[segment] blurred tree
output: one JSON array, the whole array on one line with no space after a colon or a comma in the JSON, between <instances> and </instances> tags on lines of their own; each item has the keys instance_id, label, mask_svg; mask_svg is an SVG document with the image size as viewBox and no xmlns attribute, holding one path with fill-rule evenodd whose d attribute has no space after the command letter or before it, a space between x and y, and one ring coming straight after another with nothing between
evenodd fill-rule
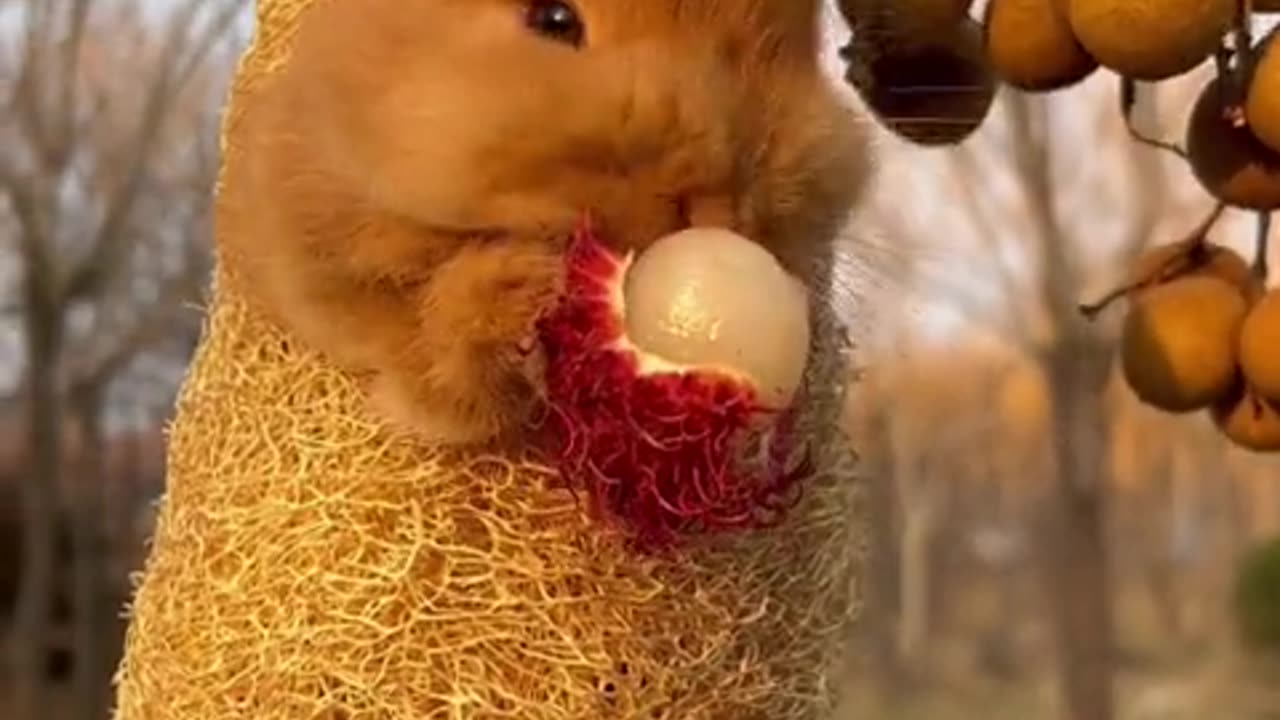
<instances>
[{"instance_id":1,"label":"blurred tree","mask_svg":"<svg viewBox=\"0 0 1280 720\"><path fill-rule=\"evenodd\" d=\"M0 66L5 78L5 119L0 129L0 187L12 218L11 252L17 257L19 294L10 311L19 316L24 357L21 385L27 406L30 469L21 480L23 523L20 591L14 626L11 666L15 696L11 712L18 718L42 717L46 711L42 690L55 572L52 537L65 475L64 428L69 412L81 433L76 470L86 473L72 498L74 574L77 716L88 720L105 715L111 667L101 639L107 611L101 575L105 543L101 530L101 483L96 481L102 401L109 382L144 348L171 329L182 301L197 298L205 273L202 225L216 166L214 138L223 80L230 63L228 40L245 0L175 0L161 4L130 0L26 0L3 8L13 22Z\"/></svg>"},{"instance_id":2,"label":"blurred tree","mask_svg":"<svg viewBox=\"0 0 1280 720\"><path fill-rule=\"evenodd\" d=\"M928 281L981 322L996 328L1037 368L1046 389L1048 452L1055 482L1046 489L1033 526L1038 529L1046 599L1052 608L1065 713L1073 720L1110 720L1113 716L1112 662L1113 642L1106 532L1106 490L1109 484L1111 421L1107 398L1117 326L1112 315L1092 323L1083 318L1078 307L1100 270L1112 281L1164 226L1171 196L1164 156L1131 140L1116 107L1114 85L1092 82L1054 95L1028 95L1005 89L987 128L951 154L952 192L964 201L944 210L949 215L959 214L983 243L974 255L989 283L968 283L955 263Z\"/></svg>"}]
</instances>

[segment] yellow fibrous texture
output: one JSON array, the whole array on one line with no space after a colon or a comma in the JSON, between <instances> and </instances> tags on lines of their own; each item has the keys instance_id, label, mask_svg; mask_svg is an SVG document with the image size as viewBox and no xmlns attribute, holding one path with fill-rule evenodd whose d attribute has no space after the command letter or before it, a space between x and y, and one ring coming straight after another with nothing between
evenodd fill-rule
<instances>
[{"instance_id":1,"label":"yellow fibrous texture","mask_svg":"<svg viewBox=\"0 0 1280 720\"><path fill-rule=\"evenodd\" d=\"M220 265L206 331L181 393L171 437L168 482L151 549L134 598L118 688L117 720L606 720L613 717L683 720L816 720L827 717L842 672L843 640L857 609L863 539L857 530L859 486L849 473L852 456L834 434L836 391L804 421L821 469L784 523L775 529L703 540L665 555L639 555L587 517L580 501L551 482L553 473L533 458L459 455L394 435L366 415L358 384L270 324L237 293L234 269ZM260 2L256 43L241 66L226 126L224 162L235 163L238 109L251 100L256 81L286 59L287 38L303 2ZM835 378L841 363L832 359L821 377Z\"/></svg>"}]
</instances>

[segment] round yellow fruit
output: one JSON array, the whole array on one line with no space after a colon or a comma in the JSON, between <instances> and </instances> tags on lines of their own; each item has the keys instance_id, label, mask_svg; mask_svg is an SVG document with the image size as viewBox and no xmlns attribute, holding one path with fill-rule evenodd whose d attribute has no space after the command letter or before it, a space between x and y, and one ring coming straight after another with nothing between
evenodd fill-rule
<instances>
[{"instance_id":1,"label":"round yellow fruit","mask_svg":"<svg viewBox=\"0 0 1280 720\"><path fill-rule=\"evenodd\" d=\"M1280 452L1280 407L1250 389L1242 383L1228 396L1214 404L1211 410L1211 417L1221 433L1234 444L1242 448L1256 452Z\"/></svg>"},{"instance_id":2,"label":"round yellow fruit","mask_svg":"<svg viewBox=\"0 0 1280 720\"><path fill-rule=\"evenodd\" d=\"M1236 0L1068 0L1068 15L1070 23L1082 46L1101 64L1122 75L1139 80L1157 81L1186 73L1211 56L1218 47L1234 16Z\"/></svg>"},{"instance_id":3,"label":"round yellow fruit","mask_svg":"<svg viewBox=\"0 0 1280 720\"><path fill-rule=\"evenodd\" d=\"M849 63L845 78L881 124L897 135L917 144L931 146L957 144L979 128L988 115L995 96L997 83L984 52L981 27L975 20L964 18L942 32L907 37L897 35L887 28L856 32L848 50Z\"/></svg>"},{"instance_id":4,"label":"round yellow fruit","mask_svg":"<svg viewBox=\"0 0 1280 720\"><path fill-rule=\"evenodd\" d=\"M1177 278L1191 276L1212 276L1225 281L1240 291L1249 302L1256 300L1264 290L1262 283L1254 274L1250 266L1240 254L1228 247L1206 242L1197 249L1194 241L1185 240L1153 247L1146 250L1138 256L1127 278L1127 286L1138 286L1130 295L1131 299L1152 287Z\"/></svg>"},{"instance_id":5,"label":"round yellow fruit","mask_svg":"<svg viewBox=\"0 0 1280 720\"><path fill-rule=\"evenodd\" d=\"M1263 296L1249 311L1242 325L1238 350L1241 369L1247 381L1259 394L1275 402L1280 402L1280 289L1272 289Z\"/></svg>"},{"instance_id":6,"label":"round yellow fruit","mask_svg":"<svg viewBox=\"0 0 1280 720\"><path fill-rule=\"evenodd\" d=\"M1187 412L1204 408L1223 397L1230 391L1237 374L1235 351L1240 327L1247 310L1246 302L1236 288L1216 277L1199 275L1183 277L1151 288L1136 298L1124 322L1121 341L1121 361L1124 380L1142 402L1171 413Z\"/></svg>"},{"instance_id":7,"label":"round yellow fruit","mask_svg":"<svg viewBox=\"0 0 1280 720\"><path fill-rule=\"evenodd\" d=\"M1097 69L1099 63L1085 51L1076 38L1065 15L1057 10L1054 0L990 0L984 15L984 33L987 55L994 73L1009 85L1028 91L1052 91L1072 85L1086 78Z\"/></svg>"},{"instance_id":8,"label":"round yellow fruit","mask_svg":"<svg viewBox=\"0 0 1280 720\"><path fill-rule=\"evenodd\" d=\"M1224 113L1227 103L1227 94L1221 81L1216 78L1207 83L1201 92L1192 111L1187 130L1186 149L1193 173L1202 186L1211 194L1226 203L1239 208L1268 211L1280 208L1280 155L1259 141L1247 127L1234 127Z\"/></svg>"},{"instance_id":9,"label":"round yellow fruit","mask_svg":"<svg viewBox=\"0 0 1280 720\"><path fill-rule=\"evenodd\" d=\"M1280 152L1280 43L1274 41L1278 33L1274 29L1259 45L1256 51L1256 64L1246 92L1245 105L1245 117L1254 136L1271 150Z\"/></svg>"}]
</instances>

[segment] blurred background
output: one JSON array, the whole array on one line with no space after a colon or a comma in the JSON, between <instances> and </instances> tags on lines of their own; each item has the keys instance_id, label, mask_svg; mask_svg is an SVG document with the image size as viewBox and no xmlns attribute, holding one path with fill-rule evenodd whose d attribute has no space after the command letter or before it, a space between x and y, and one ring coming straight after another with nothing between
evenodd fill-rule
<instances>
[{"instance_id":1,"label":"blurred background","mask_svg":"<svg viewBox=\"0 0 1280 720\"><path fill-rule=\"evenodd\" d=\"M864 460L871 555L846 709L847 718L1246 720L1280 717L1280 667L1240 632L1241 564L1280 536L1280 461L1230 448L1204 416L1168 417L1140 406L1117 381L1113 351L1121 306L1088 323L1075 308L1116 286L1141 248L1183 238L1213 207L1178 156L1132 142L1118 113L1116 77L1103 72L1071 90L1035 98L1003 90L986 125L958 148L913 148L874 127L880 179L850 230L835 299L853 331L859 364L847 422ZM185 367L198 341L211 262L210 206L218 168L218 128L229 79L253 29L248 0L0 0L0 408L0 717L16 720L106 719L125 623L122 618L165 479L164 429ZM1139 121L1145 133L1179 143L1190 104L1210 73L1206 69L1143 91ZM1255 217L1228 211L1211 236L1251 256ZM840 74L834 48L848 33L832 15L831 68ZM1261 609L1280 617L1280 601L1263 600Z\"/></svg>"}]
</instances>

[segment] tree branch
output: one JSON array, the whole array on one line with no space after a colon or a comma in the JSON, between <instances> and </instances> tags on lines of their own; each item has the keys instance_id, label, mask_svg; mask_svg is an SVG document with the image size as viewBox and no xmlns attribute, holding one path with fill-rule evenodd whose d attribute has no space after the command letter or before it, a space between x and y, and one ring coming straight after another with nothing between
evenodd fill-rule
<instances>
[{"instance_id":1,"label":"tree branch","mask_svg":"<svg viewBox=\"0 0 1280 720\"><path fill-rule=\"evenodd\" d=\"M24 262L23 284L27 302L49 307L57 303L57 269L52 257L49 239L52 230L48 225L45 212L42 208L38 180L26 176L18 171L4 154L0 152L0 188L6 193L18 223L18 251Z\"/></svg>"},{"instance_id":2,"label":"tree branch","mask_svg":"<svg viewBox=\"0 0 1280 720\"><path fill-rule=\"evenodd\" d=\"M98 293L121 268L128 246L127 222L136 202L161 129L183 88L200 66L216 42L230 27L243 4L243 0L228 0L196 40L185 60L181 59L181 49L186 46L196 11L204 0L189 0L178 12L172 24L142 111L140 121L131 143L127 171L108 202L103 221L88 254L68 276L62 295L67 298L77 298Z\"/></svg>"},{"instance_id":3,"label":"tree branch","mask_svg":"<svg viewBox=\"0 0 1280 720\"><path fill-rule=\"evenodd\" d=\"M1167 171L1159 153L1139 144L1131 144L1129 155L1131 160L1128 164L1132 171L1132 186L1137 193L1132 220L1121 247L1121 257L1126 265L1131 264L1147 245L1161 218L1168 192ZM1129 109L1126 125L1132 127L1132 122L1140 118L1147 119L1153 114L1154 102L1139 103L1135 100ZM1159 92L1159 87L1151 87L1150 97Z\"/></svg>"},{"instance_id":4,"label":"tree branch","mask_svg":"<svg viewBox=\"0 0 1280 720\"><path fill-rule=\"evenodd\" d=\"M164 283L157 299L146 309L135 314L135 321L126 327L115 331L113 340L96 343L103 347L99 352L88 354L85 360L73 366L70 372L70 382L74 389L98 388L108 382L139 354L167 333L179 310L198 300L202 289L198 263L188 262L183 271L170 278Z\"/></svg>"},{"instance_id":5,"label":"tree branch","mask_svg":"<svg viewBox=\"0 0 1280 720\"><path fill-rule=\"evenodd\" d=\"M56 116L47 122L47 129L49 144L47 160L50 168L60 173L70 161L77 136L78 93L80 60L83 48L90 0L74 0L68 10L68 34L61 46L58 110Z\"/></svg>"}]
</instances>

